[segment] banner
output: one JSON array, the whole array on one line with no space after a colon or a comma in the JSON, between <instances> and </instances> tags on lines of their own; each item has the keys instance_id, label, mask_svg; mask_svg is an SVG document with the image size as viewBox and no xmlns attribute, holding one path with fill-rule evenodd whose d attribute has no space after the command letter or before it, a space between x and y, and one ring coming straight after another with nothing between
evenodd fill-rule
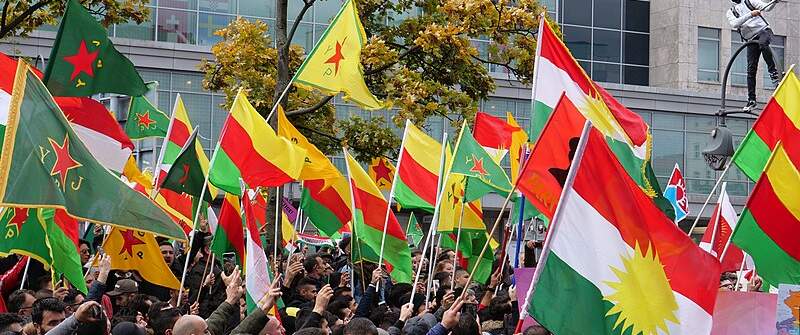
<instances>
[{"instance_id":1,"label":"banner","mask_svg":"<svg viewBox=\"0 0 800 335\"><path fill-rule=\"evenodd\" d=\"M777 295L767 293L755 292L720 291L717 296L713 317L713 323L711 335L740 335L744 334L763 335L770 335L775 334L776 306Z\"/></svg>"}]
</instances>

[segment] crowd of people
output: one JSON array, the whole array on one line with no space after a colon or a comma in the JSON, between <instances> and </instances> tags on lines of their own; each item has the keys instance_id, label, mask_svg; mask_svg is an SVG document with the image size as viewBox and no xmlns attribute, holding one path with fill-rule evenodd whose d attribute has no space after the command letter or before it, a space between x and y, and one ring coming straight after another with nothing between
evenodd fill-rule
<instances>
[{"instance_id":1,"label":"crowd of people","mask_svg":"<svg viewBox=\"0 0 800 335\"><path fill-rule=\"evenodd\" d=\"M118 335L289 334L390 334L394 335L493 334L513 334L519 318L519 307L510 264L500 267L502 255L498 253L491 278L484 284L468 282L469 273L459 265L453 250L439 249L432 261L419 250L412 252L414 269L421 269L415 291L410 284L393 282L385 269L366 262L353 263L350 258L350 240L347 236L336 245L319 247L307 246L292 253L279 253L268 295L256 306L245 293L244 273L233 254L217 258L210 250L211 236L197 232L195 247L185 248L171 241L160 241L162 257L177 278L181 278L185 260L189 259L183 292L151 284L141 279L137 272L112 270L110 258L97 246L81 241L79 251L86 268L87 296L60 279L54 284L50 273L28 269L26 284L21 285L28 257L12 255L0 261L0 269L5 269L0 282L0 335L20 334L31 335L110 334ZM550 334L544 327L536 325L523 330L524 335Z\"/></svg>"}]
</instances>

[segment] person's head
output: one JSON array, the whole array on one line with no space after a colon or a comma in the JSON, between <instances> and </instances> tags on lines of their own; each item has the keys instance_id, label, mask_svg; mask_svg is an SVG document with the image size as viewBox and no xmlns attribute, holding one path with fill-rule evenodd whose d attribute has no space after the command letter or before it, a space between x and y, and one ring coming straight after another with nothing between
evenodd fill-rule
<instances>
[{"instance_id":1,"label":"person's head","mask_svg":"<svg viewBox=\"0 0 800 335\"><path fill-rule=\"evenodd\" d=\"M260 331L258 335L285 335L285 330L282 325L280 321L276 318L270 315L268 321L265 325L264 328Z\"/></svg>"},{"instance_id":2,"label":"person's head","mask_svg":"<svg viewBox=\"0 0 800 335\"><path fill-rule=\"evenodd\" d=\"M181 316L180 312L177 308L173 307L167 302L157 302L152 304L148 313L148 326L152 328L154 332L154 335L171 335L174 325Z\"/></svg>"},{"instance_id":3,"label":"person's head","mask_svg":"<svg viewBox=\"0 0 800 335\"><path fill-rule=\"evenodd\" d=\"M81 239L80 238L79 243L79 251L81 262L81 264L86 264L88 261L91 255L91 247L88 241Z\"/></svg>"},{"instance_id":4,"label":"person's head","mask_svg":"<svg viewBox=\"0 0 800 335\"><path fill-rule=\"evenodd\" d=\"M32 312L32 307L35 300L35 293L31 290L26 290L17 290L11 293L6 303L7 308L10 313L16 313L23 316L30 316Z\"/></svg>"},{"instance_id":5,"label":"person's head","mask_svg":"<svg viewBox=\"0 0 800 335\"><path fill-rule=\"evenodd\" d=\"M75 289L71 289L68 293L64 298L64 302L67 306L66 311L67 317L71 316L78 307L84 302L85 298L82 292Z\"/></svg>"},{"instance_id":6,"label":"person's head","mask_svg":"<svg viewBox=\"0 0 800 335\"><path fill-rule=\"evenodd\" d=\"M38 334L43 335L62 322L66 318L65 313L66 305L61 301L55 298L50 297L37 300L33 303L31 318Z\"/></svg>"},{"instance_id":7,"label":"person's head","mask_svg":"<svg viewBox=\"0 0 800 335\"><path fill-rule=\"evenodd\" d=\"M306 300L310 301L314 300L318 292L317 288L316 283L313 279L307 278L302 278L299 282L296 288L298 292L299 296Z\"/></svg>"},{"instance_id":8,"label":"person's head","mask_svg":"<svg viewBox=\"0 0 800 335\"><path fill-rule=\"evenodd\" d=\"M108 296L110 296L117 307L124 307L128 305L132 301L134 297L138 292L138 284L134 280L130 279L121 279L117 281L113 290L107 293Z\"/></svg>"},{"instance_id":9,"label":"person's head","mask_svg":"<svg viewBox=\"0 0 800 335\"><path fill-rule=\"evenodd\" d=\"M551 333L544 327L540 325L532 325L524 330L523 335L551 335Z\"/></svg>"},{"instance_id":10,"label":"person's head","mask_svg":"<svg viewBox=\"0 0 800 335\"><path fill-rule=\"evenodd\" d=\"M741 0L731 0L731 2L735 3L733 4L737 4L741 3Z\"/></svg>"},{"instance_id":11,"label":"person's head","mask_svg":"<svg viewBox=\"0 0 800 335\"><path fill-rule=\"evenodd\" d=\"M126 322L121 322L114 326L111 332L111 335L146 335L146 331L134 323L133 322L125 321Z\"/></svg>"},{"instance_id":12,"label":"person's head","mask_svg":"<svg viewBox=\"0 0 800 335\"><path fill-rule=\"evenodd\" d=\"M479 325L476 315L472 315L468 313L462 313L459 318L459 322L451 331L451 335L480 335L481 331Z\"/></svg>"},{"instance_id":13,"label":"person's head","mask_svg":"<svg viewBox=\"0 0 800 335\"><path fill-rule=\"evenodd\" d=\"M170 266L172 265L175 259L175 255L174 246L170 243L167 241L162 241L159 245L160 250L163 258L169 267Z\"/></svg>"},{"instance_id":14,"label":"person's head","mask_svg":"<svg viewBox=\"0 0 800 335\"><path fill-rule=\"evenodd\" d=\"M294 332L294 335L328 335L326 331L320 328L304 328Z\"/></svg>"},{"instance_id":15,"label":"person's head","mask_svg":"<svg viewBox=\"0 0 800 335\"><path fill-rule=\"evenodd\" d=\"M18 315L13 313L0 313L0 332L4 332L8 331L17 333L21 332L24 320Z\"/></svg>"},{"instance_id":16,"label":"person's head","mask_svg":"<svg viewBox=\"0 0 800 335\"><path fill-rule=\"evenodd\" d=\"M306 324L311 319L314 312L309 308L303 308L298 311L295 321L295 327L299 328ZM331 314L324 310L322 317L320 321L320 327L324 332L324 334L329 335L329 325L325 314Z\"/></svg>"},{"instance_id":17,"label":"person's head","mask_svg":"<svg viewBox=\"0 0 800 335\"><path fill-rule=\"evenodd\" d=\"M36 285L35 290L40 291L44 290L46 291L50 291L50 294L52 294L53 286L51 273L47 273L38 277L36 280Z\"/></svg>"},{"instance_id":18,"label":"person's head","mask_svg":"<svg viewBox=\"0 0 800 335\"><path fill-rule=\"evenodd\" d=\"M452 261L448 260L445 260L441 261L436 264L435 273L441 272L452 273L453 271L453 265Z\"/></svg>"},{"instance_id":19,"label":"person's head","mask_svg":"<svg viewBox=\"0 0 800 335\"><path fill-rule=\"evenodd\" d=\"M455 286L458 287L466 287L468 282L469 276L469 272L464 269L460 268L455 271Z\"/></svg>"},{"instance_id":20,"label":"person's head","mask_svg":"<svg viewBox=\"0 0 800 335\"><path fill-rule=\"evenodd\" d=\"M350 243L351 237L350 235L346 235L340 241L338 245L341 250L346 254L350 254Z\"/></svg>"},{"instance_id":21,"label":"person's head","mask_svg":"<svg viewBox=\"0 0 800 335\"><path fill-rule=\"evenodd\" d=\"M433 279L434 280L438 280L439 284L440 287L445 286L451 286L451 277L452 279L451 273L447 272L439 272L434 274Z\"/></svg>"},{"instance_id":22,"label":"person's head","mask_svg":"<svg viewBox=\"0 0 800 335\"><path fill-rule=\"evenodd\" d=\"M372 321L366 318L358 317L351 320L344 328L344 335L378 335L378 331L376 326Z\"/></svg>"},{"instance_id":23,"label":"person's head","mask_svg":"<svg viewBox=\"0 0 800 335\"><path fill-rule=\"evenodd\" d=\"M307 275L318 278L322 276L326 268L324 261L321 257L314 255L308 255L303 262L303 266Z\"/></svg>"},{"instance_id":24,"label":"person's head","mask_svg":"<svg viewBox=\"0 0 800 335\"><path fill-rule=\"evenodd\" d=\"M343 286L345 287L338 287L333 290L333 294L332 299L336 299L340 297L346 296L353 297L353 293L351 288L347 286Z\"/></svg>"},{"instance_id":25,"label":"person's head","mask_svg":"<svg viewBox=\"0 0 800 335\"><path fill-rule=\"evenodd\" d=\"M83 322L79 324L76 330L73 335L108 335L110 331L110 323L109 323L105 312L100 312L98 320L91 322Z\"/></svg>"},{"instance_id":26,"label":"person's head","mask_svg":"<svg viewBox=\"0 0 800 335\"><path fill-rule=\"evenodd\" d=\"M208 334L209 332L208 326L205 320L201 317L194 315L184 315L179 318L173 327L172 334L177 335L201 335Z\"/></svg>"},{"instance_id":27,"label":"person's head","mask_svg":"<svg viewBox=\"0 0 800 335\"><path fill-rule=\"evenodd\" d=\"M351 310L351 306L354 302L354 298L347 296L344 297L341 297L334 300L327 305L327 310L341 320L347 320L352 312L355 310Z\"/></svg>"}]
</instances>

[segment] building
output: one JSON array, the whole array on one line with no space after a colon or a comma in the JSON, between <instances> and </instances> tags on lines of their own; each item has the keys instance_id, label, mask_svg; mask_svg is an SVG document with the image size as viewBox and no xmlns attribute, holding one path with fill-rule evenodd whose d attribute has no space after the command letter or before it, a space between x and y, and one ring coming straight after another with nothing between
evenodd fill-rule
<instances>
[{"instance_id":1,"label":"building","mask_svg":"<svg viewBox=\"0 0 800 335\"><path fill-rule=\"evenodd\" d=\"M732 52L742 43L725 19L725 12L730 6L729 1L685 0L541 0L561 25L566 43L584 68L623 103L640 114L652 126L654 142L653 157L656 173L664 185L675 163L679 164L686 178L691 205L691 219L696 215L719 174L706 166L701 154L716 123L714 113L718 110L721 75ZM181 93L194 124L200 127L204 148L212 150L226 113L218 107L225 97L201 89L202 74L197 71L200 59L211 59L210 46L220 39L212 32L225 26L238 15L251 19L261 19L274 28L275 9L270 1L246 0L151 0L151 18L143 25L121 24L110 28L109 33L120 51L126 54L139 68L144 80L158 80L158 106L170 111L176 94ZM766 15L776 35L773 47L780 66L784 69L800 60L800 4L794 1L779 4ZM524 127L529 124L531 90L493 66L487 65L499 86L491 98L481 103L481 110L501 115L511 111ZM320 37L327 24L338 10L341 2L336 0L319 0L304 17L292 42L309 49ZM24 39L9 39L0 44L0 52L31 57L48 55L55 36L54 27L46 27ZM745 60L742 54L734 64L730 80L730 105L743 107L745 92ZM741 206L753 185L735 167L727 174L728 190L735 205ZM753 118L728 118L728 125L739 142L753 123ZM758 82L760 103L764 104L772 90L762 63ZM335 99L339 116L364 112ZM450 126L439 120L431 120L430 129L435 137ZM289 0L289 18L295 17L302 4L299 0ZM485 204L489 212L499 207L501 199L488 199ZM152 144L143 143L143 158L151 157ZM486 48L487 41L474 41L479 48ZM700 217L707 218L712 210L709 206Z\"/></svg>"}]
</instances>

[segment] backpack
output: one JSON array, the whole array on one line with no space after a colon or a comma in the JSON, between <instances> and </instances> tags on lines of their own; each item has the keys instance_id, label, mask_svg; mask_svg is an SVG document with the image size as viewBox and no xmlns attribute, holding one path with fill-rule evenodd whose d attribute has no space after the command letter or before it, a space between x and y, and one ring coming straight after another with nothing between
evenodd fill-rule
<instances>
[{"instance_id":1,"label":"backpack","mask_svg":"<svg viewBox=\"0 0 800 335\"><path fill-rule=\"evenodd\" d=\"M750 0L743 0L743 1L746 6L750 11L757 10L757 8L752 4ZM738 18L742 15L736 10L736 6L734 5L730 9L734 17ZM743 42L746 42L747 40L743 35L741 31L741 27L737 29L738 34L739 32L740 37ZM767 26L769 26L769 24L763 16L761 14L760 18L764 21Z\"/></svg>"}]
</instances>

